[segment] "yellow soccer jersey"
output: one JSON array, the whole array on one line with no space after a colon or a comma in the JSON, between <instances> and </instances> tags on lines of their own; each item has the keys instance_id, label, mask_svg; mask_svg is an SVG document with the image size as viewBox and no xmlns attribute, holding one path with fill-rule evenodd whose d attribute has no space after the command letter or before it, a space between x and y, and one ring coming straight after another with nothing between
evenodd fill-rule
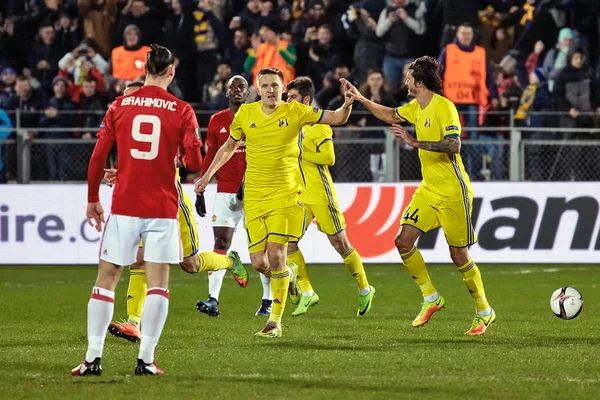
<instances>
[{"instance_id":1,"label":"yellow soccer jersey","mask_svg":"<svg viewBox=\"0 0 600 400\"><path fill-rule=\"evenodd\" d=\"M472 196L471 184L459 154L448 154L419 149L418 151L423 179L421 185L437 198L447 201L462 200L467 196ZM461 132L461 126L458 113L454 104L449 100L442 96L435 94L426 108L422 109L417 101L413 100L406 105L396 108L396 114L400 120L405 120L415 125L417 139L421 141L438 141L453 136L459 136Z\"/></svg>"},{"instance_id":2,"label":"yellow soccer jersey","mask_svg":"<svg viewBox=\"0 0 600 400\"><path fill-rule=\"evenodd\" d=\"M335 158L332 142L332 137L333 133L330 125L318 124L302 128L302 134L303 154L302 165L306 182L306 186L305 190L300 196L299 201L304 204L319 205L324 205L337 204L337 197L331 176L327 165L319 165L307 160L306 152L315 153L327 152L332 154L322 154L334 160Z\"/></svg>"},{"instance_id":3,"label":"yellow soccer jersey","mask_svg":"<svg viewBox=\"0 0 600 400\"><path fill-rule=\"evenodd\" d=\"M255 201L287 197L300 192L304 189L304 179L300 163L300 149L302 144L299 138L300 129L304 126L319 122L323 116L324 110L304 105L295 101L288 103L283 103L269 116L262 111L262 100L249 104L242 105L236 114L230 128L230 135L236 142L245 138L247 167L245 172L244 191L245 200Z\"/></svg>"}]
</instances>

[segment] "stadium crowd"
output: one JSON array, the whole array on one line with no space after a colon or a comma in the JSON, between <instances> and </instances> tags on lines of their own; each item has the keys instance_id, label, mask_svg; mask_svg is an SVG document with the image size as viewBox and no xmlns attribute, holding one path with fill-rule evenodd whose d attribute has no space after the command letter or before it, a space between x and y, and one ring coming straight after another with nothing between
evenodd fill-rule
<instances>
[{"instance_id":1,"label":"stadium crowd","mask_svg":"<svg viewBox=\"0 0 600 400\"><path fill-rule=\"evenodd\" d=\"M317 106L332 110L344 101L338 78L346 78L361 86L361 91L374 101L393 107L408 102L403 80L409 62L422 55L436 55L444 68L444 94L457 105L464 122L464 138L502 141L509 134L468 130L478 126L508 126L507 112L513 110L517 124L533 127L597 127L600 111L599 2L595 0L322 0L154 0L6 0L0 7L0 139L15 135L9 128L55 128L51 130L28 132L28 138L78 138L90 141L109 103L132 81L143 79L145 56L152 42L170 47L177 59L177 77L169 89L175 95L194 104L197 110L222 110L229 105L225 96L226 82L234 73L244 75L250 82L260 67L273 66L283 70L286 81L305 74L315 81ZM489 158L491 179L506 179L504 146L499 144L474 145L465 160L472 179L482 179L481 159ZM542 148L531 154L530 178L567 180L588 178L590 168L597 169L594 153L562 175L549 176L541 162L555 150ZM385 160L382 144L364 147L370 177L351 175L356 168L344 168L344 164L358 161L340 157L336 175L348 180L380 180ZM44 156L47 165L38 174L38 179L67 180L67 148L55 145ZM16 158L7 147L0 159L0 182L14 179ZM348 127L376 127L382 124L356 105ZM377 139L385 137L384 129L337 132L340 137ZM535 132L527 137L534 139L563 139L560 133ZM562 111L554 116L541 116L531 111ZM466 82L474 83L478 90L462 91ZM18 122L16 110L22 111Z\"/></svg>"}]
</instances>

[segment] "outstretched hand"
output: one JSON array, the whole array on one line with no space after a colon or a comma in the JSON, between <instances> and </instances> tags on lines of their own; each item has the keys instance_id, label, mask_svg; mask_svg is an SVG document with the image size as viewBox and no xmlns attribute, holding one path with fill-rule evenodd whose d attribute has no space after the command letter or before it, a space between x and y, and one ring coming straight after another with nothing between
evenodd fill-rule
<instances>
[{"instance_id":1,"label":"outstretched hand","mask_svg":"<svg viewBox=\"0 0 600 400\"><path fill-rule=\"evenodd\" d=\"M346 79L342 78L341 77L340 82L341 84L344 89L344 93L345 99L347 95L348 96L352 97L352 100L356 100L361 101L365 98L355 86Z\"/></svg>"},{"instance_id":2,"label":"outstretched hand","mask_svg":"<svg viewBox=\"0 0 600 400\"><path fill-rule=\"evenodd\" d=\"M407 144L414 147L413 145L415 141L413 137L407 132L405 128L400 125L396 124L392 124L390 128L390 130L396 137L401 139Z\"/></svg>"}]
</instances>

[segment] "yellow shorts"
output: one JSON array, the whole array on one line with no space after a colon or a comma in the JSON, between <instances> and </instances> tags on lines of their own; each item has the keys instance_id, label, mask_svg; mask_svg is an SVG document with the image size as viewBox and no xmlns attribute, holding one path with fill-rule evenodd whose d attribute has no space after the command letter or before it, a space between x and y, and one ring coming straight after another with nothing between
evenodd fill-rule
<instances>
[{"instance_id":1,"label":"yellow shorts","mask_svg":"<svg viewBox=\"0 0 600 400\"><path fill-rule=\"evenodd\" d=\"M303 203L302 205L306 214L306 229L315 218L317 222L317 227L319 231L329 236L335 235L346 229L346 224L344 216L340 210L337 203L328 205L312 205Z\"/></svg>"},{"instance_id":2,"label":"yellow shorts","mask_svg":"<svg viewBox=\"0 0 600 400\"><path fill-rule=\"evenodd\" d=\"M193 207L191 201L185 192L180 182L177 182L177 186L179 197L179 205L178 218L181 240L183 251L183 257L186 258L197 254L199 250L199 240L198 233L193 213ZM142 241L140 241L140 247L144 247Z\"/></svg>"},{"instance_id":3,"label":"yellow shorts","mask_svg":"<svg viewBox=\"0 0 600 400\"><path fill-rule=\"evenodd\" d=\"M400 221L400 225L407 225L415 227L424 233L441 226L447 241L451 247L467 247L472 245L477 242L477 237L471 222L472 204L472 198L465 199L464 201L445 201L435 200L427 196L421 191L417 190L414 194L411 201L404 211Z\"/></svg>"},{"instance_id":4,"label":"yellow shorts","mask_svg":"<svg viewBox=\"0 0 600 400\"><path fill-rule=\"evenodd\" d=\"M305 213L303 207L298 203L289 205L289 201L272 201L252 202L244 201L245 219L248 247L250 253L262 251L266 250L266 243L269 242L287 245L290 240L294 241L298 241L305 229Z\"/></svg>"}]
</instances>

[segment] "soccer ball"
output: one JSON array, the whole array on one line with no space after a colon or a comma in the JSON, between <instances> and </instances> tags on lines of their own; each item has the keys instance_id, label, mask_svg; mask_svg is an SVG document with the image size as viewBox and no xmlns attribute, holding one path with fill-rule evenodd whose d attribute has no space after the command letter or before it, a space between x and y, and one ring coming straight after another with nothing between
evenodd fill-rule
<instances>
[{"instance_id":1,"label":"soccer ball","mask_svg":"<svg viewBox=\"0 0 600 400\"><path fill-rule=\"evenodd\" d=\"M552 294L550 303L553 313L558 317L565 320L573 319L579 315L583 307L583 299L581 293L575 288L567 286L558 289Z\"/></svg>"}]
</instances>

